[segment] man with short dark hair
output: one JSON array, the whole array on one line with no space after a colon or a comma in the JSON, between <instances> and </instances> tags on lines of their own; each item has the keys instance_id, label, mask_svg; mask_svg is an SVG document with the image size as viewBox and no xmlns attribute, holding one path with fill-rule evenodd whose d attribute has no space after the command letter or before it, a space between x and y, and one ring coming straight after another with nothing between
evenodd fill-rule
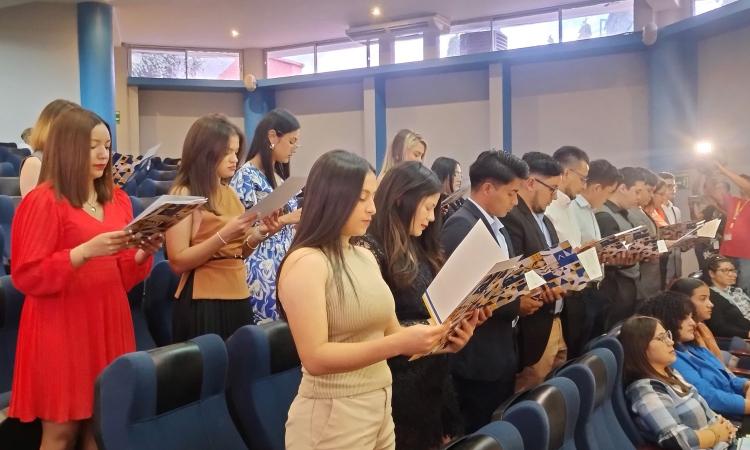
<instances>
[{"instance_id":1,"label":"man with short dark hair","mask_svg":"<svg viewBox=\"0 0 750 450\"><path fill-rule=\"evenodd\" d=\"M661 179L655 173L648 169L640 167L639 169L643 174L645 181L646 189L643 190L639 198L638 205L631 207L628 211L628 220L635 226L643 226L649 233L653 237L658 239L658 224L644 210L652 201L655 190ZM659 258L652 258L651 260L643 261L639 264L639 278L636 283L638 291L638 300L644 300L655 295L663 289L663 281L660 260Z\"/></svg>"},{"instance_id":2,"label":"man with short dark hair","mask_svg":"<svg viewBox=\"0 0 750 450\"><path fill-rule=\"evenodd\" d=\"M600 297L605 301L597 318L594 323L592 333L596 335L608 331L614 325L630 316L634 313L638 303L638 296L636 284L640 274L638 262L632 259L623 261L620 265L605 265L605 276L599 286ZM625 167L619 170L623 178L618 186L609 198L595 215L603 238L633 228L633 224L629 220L628 209L636 207L646 188L645 181L645 175L640 169L633 167Z\"/></svg>"},{"instance_id":3,"label":"man with short dark hair","mask_svg":"<svg viewBox=\"0 0 750 450\"><path fill-rule=\"evenodd\" d=\"M545 214L552 222L561 241L569 241L574 249L582 245L580 229L572 216L571 207L571 202L586 186L589 170L589 156L579 148L571 146L564 146L555 151L553 158L563 167L562 180L557 196L546 209Z\"/></svg>"},{"instance_id":4,"label":"man with short dark hair","mask_svg":"<svg viewBox=\"0 0 750 450\"><path fill-rule=\"evenodd\" d=\"M525 296L520 301L511 303L496 310L486 322L476 329L471 341L453 357L453 377L467 433L472 432L490 422L492 414L513 392L518 363L514 328L519 315L529 314L539 308L539 302ZM477 222L481 220L500 248L509 258L517 255L501 220L517 203L517 193L522 183L528 176L528 166L520 159L505 152L484 151L470 167L469 174L471 185L470 197L444 224L441 239L446 255L450 256Z\"/></svg>"},{"instance_id":5,"label":"man with short dark hair","mask_svg":"<svg viewBox=\"0 0 750 450\"><path fill-rule=\"evenodd\" d=\"M554 225L544 214L546 209L555 198L562 181L563 167L551 156L538 152L525 153L522 159L529 165L530 177L522 185L518 193L518 206L508 214L504 220L514 248L517 253L527 257L541 251L557 246L559 241ZM547 302L533 314L521 318L519 322L519 350L521 370L516 381L516 391L533 387L541 383L552 370L566 360L567 349L563 336L560 315L563 309L563 299L556 292L556 298L549 298Z\"/></svg>"},{"instance_id":6,"label":"man with short dark hair","mask_svg":"<svg viewBox=\"0 0 750 450\"><path fill-rule=\"evenodd\" d=\"M682 222L682 214L679 208L673 203L677 192L676 179L675 175L669 172L659 172L658 174L665 183L667 187L667 201L662 207L668 224L672 225ZM667 287L675 280L682 276L682 263L681 256L683 251L679 248L675 248L670 251L667 257L662 263L662 269L665 275L665 281Z\"/></svg>"}]
</instances>

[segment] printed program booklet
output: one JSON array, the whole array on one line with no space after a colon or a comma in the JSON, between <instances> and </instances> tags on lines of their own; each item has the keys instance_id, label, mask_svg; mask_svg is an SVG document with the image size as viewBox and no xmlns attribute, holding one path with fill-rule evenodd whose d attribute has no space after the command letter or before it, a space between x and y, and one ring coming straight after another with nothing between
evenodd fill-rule
<instances>
[{"instance_id":1,"label":"printed program booklet","mask_svg":"<svg viewBox=\"0 0 750 450\"><path fill-rule=\"evenodd\" d=\"M125 229L131 231L136 234L140 233L141 237L145 239L164 232L185 218L196 209L207 202L206 197L188 196L163 195L159 197L131 222Z\"/></svg>"}]
</instances>

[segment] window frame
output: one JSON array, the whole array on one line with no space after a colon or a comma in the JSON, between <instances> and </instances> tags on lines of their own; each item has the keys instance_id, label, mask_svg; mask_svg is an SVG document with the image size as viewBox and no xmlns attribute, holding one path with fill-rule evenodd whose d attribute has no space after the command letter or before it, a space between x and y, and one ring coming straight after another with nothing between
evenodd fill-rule
<instances>
[{"instance_id":1,"label":"window frame","mask_svg":"<svg viewBox=\"0 0 750 450\"><path fill-rule=\"evenodd\" d=\"M123 47L126 47L128 77L139 78L149 78L147 77L137 77L132 75L132 52L140 50L150 51L181 52L183 56L185 68L185 73L183 78L163 78L167 79L202 80L213 80L208 78L194 78L188 77L188 52L197 52L208 53L212 52L223 53L233 53L238 55L239 63L239 70L240 76L239 80L225 80L228 81L241 81L244 77L244 51L240 49L214 48L188 47L175 47L165 46L145 45L127 44L123 43Z\"/></svg>"}]
</instances>

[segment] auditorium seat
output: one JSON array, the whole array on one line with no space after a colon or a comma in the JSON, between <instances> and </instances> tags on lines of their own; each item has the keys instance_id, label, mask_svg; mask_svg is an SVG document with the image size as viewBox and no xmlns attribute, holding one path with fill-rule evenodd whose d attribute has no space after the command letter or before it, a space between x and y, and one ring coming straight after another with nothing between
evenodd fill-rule
<instances>
[{"instance_id":1,"label":"auditorium seat","mask_svg":"<svg viewBox=\"0 0 750 450\"><path fill-rule=\"evenodd\" d=\"M168 194L172 184L172 181L160 181L154 180L147 178L140 183L137 188L136 195L139 197L154 197Z\"/></svg>"},{"instance_id":2,"label":"auditorium seat","mask_svg":"<svg viewBox=\"0 0 750 450\"><path fill-rule=\"evenodd\" d=\"M106 368L98 378L95 386L94 421L95 433L100 450L204 450L209 449L238 450L246 448L228 412L225 393L227 369L227 354L225 344L219 336L211 334L197 337L189 341L155 349L147 352L135 352L121 356Z\"/></svg>"},{"instance_id":3,"label":"auditorium seat","mask_svg":"<svg viewBox=\"0 0 750 450\"><path fill-rule=\"evenodd\" d=\"M154 169L152 168L146 175L147 179L158 181L172 181L176 178L177 172L175 171L165 171Z\"/></svg>"},{"instance_id":4,"label":"auditorium seat","mask_svg":"<svg viewBox=\"0 0 750 450\"><path fill-rule=\"evenodd\" d=\"M611 396L613 408L618 421L633 444L638 447L645 443L643 438L631 416L629 406L624 394L624 388L622 380L622 376L624 364L624 351L621 343L615 336L609 335L594 339L587 344L587 351L592 349L601 348L609 350L614 356L617 364L617 370L614 389Z\"/></svg>"},{"instance_id":5,"label":"auditorium seat","mask_svg":"<svg viewBox=\"0 0 750 450\"><path fill-rule=\"evenodd\" d=\"M145 281L136 285L128 294L131 317L133 324L137 350L149 350L156 347L155 341L151 335L143 309L145 293Z\"/></svg>"},{"instance_id":6,"label":"auditorium seat","mask_svg":"<svg viewBox=\"0 0 750 450\"><path fill-rule=\"evenodd\" d=\"M507 422L497 421L489 424L483 427L474 433L463 437L443 447L443 450L524 450L523 441L519 432L514 426Z\"/></svg>"},{"instance_id":7,"label":"auditorium seat","mask_svg":"<svg viewBox=\"0 0 750 450\"><path fill-rule=\"evenodd\" d=\"M0 162L0 177L18 177L19 173L13 165L12 163L8 162Z\"/></svg>"},{"instance_id":8,"label":"auditorium seat","mask_svg":"<svg viewBox=\"0 0 750 450\"><path fill-rule=\"evenodd\" d=\"M17 176L8 176L2 175L0 178L0 195L13 196L21 196L19 177ZM6 163L0 163L0 167L1 166Z\"/></svg>"},{"instance_id":9,"label":"auditorium seat","mask_svg":"<svg viewBox=\"0 0 750 450\"><path fill-rule=\"evenodd\" d=\"M174 295L178 286L179 278L172 270L166 260L155 264L145 284L145 293L143 305L143 310L150 333L158 347L172 344L172 308L174 300Z\"/></svg>"},{"instance_id":10,"label":"auditorium seat","mask_svg":"<svg viewBox=\"0 0 750 450\"><path fill-rule=\"evenodd\" d=\"M503 415L503 420L509 422L517 428L523 440L524 448L544 450L576 450L575 433L579 409L579 397L578 390L573 382L565 378L558 377L549 380L530 391L520 402L509 407Z\"/></svg>"},{"instance_id":11,"label":"auditorium seat","mask_svg":"<svg viewBox=\"0 0 750 450\"><path fill-rule=\"evenodd\" d=\"M170 158L168 157L163 159L163 163L169 165L179 165L181 158Z\"/></svg>"},{"instance_id":12,"label":"auditorium seat","mask_svg":"<svg viewBox=\"0 0 750 450\"><path fill-rule=\"evenodd\" d=\"M18 331L22 307L24 300L24 295L14 287L10 276L7 275L0 278L0 393L10 392L12 381L17 338Z\"/></svg>"},{"instance_id":13,"label":"auditorium seat","mask_svg":"<svg viewBox=\"0 0 750 450\"><path fill-rule=\"evenodd\" d=\"M0 230L3 234L4 244L3 256L9 260L11 257L11 247L10 243L11 235L11 226L13 219L15 208L13 201L10 197L4 195L0 195Z\"/></svg>"},{"instance_id":14,"label":"auditorium seat","mask_svg":"<svg viewBox=\"0 0 750 450\"><path fill-rule=\"evenodd\" d=\"M235 332L227 341L229 357L228 399L231 412L246 443L251 450L283 450L285 425L289 408L297 392L301 377L301 365L288 324L282 321L276 321L257 326L253 325L244 326Z\"/></svg>"},{"instance_id":15,"label":"auditorium seat","mask_svg":"<svg viewBox=\"0 0 750 450\"><path fill-rule=\"evenodd\" d=\"M139 197L135 197L131 195L130 200L132 208L134 218L138 216L145 208L142 202Z\"/></svg>"},{"instance_id":16,"label":"auditorium seat","mask_svg":"<svg viewBox=\"0 0 750 450\"><path fill-rule=\"evenodd\" d=\"M615 357L611 351L605 348L595 348L584 355L574 364L562 370L560 375L570 379L578 386L578 390L593 394L591 411L581 411L585 414L589 413L587 418L582 418L583 428L579 428L577 432L578 445L580 450L595 450L607 448L622 450L633 450L637 447L628 436L615 412L612 399L617 375L617 363ZM585 393L584 401L588 400ZM593 391L591 383L593 379Z\"/></svg>"},{"instance_id":17,"label":"auditorium seat","mask_svg":"<svg viewBox=\"0 0 750 450\"><path fill-rule=\"evenodd\" d=\"M18 176L20 169L22 158L11 150L12 149L0 147L0 162L4 162L8 163L12 166L13 170L13 176Z\"/></svg>"}]
</instances>

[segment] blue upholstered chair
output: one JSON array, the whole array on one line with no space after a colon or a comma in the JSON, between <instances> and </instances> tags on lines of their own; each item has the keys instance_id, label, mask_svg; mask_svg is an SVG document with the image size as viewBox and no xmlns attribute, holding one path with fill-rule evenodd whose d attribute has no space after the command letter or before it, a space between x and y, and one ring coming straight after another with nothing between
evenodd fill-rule
<instances>
[{"instance_id":1,"label":"blue upholstered chair","mask_svg":"<svg viewBox=\"0 0 750 450\"><path fill-rule=\"evenodd\" d=\"M485 426L473 433L463 437L443 447L443 450L523 450L524 448L522 437L517 429L511 423L500 421L495 421Z\"/></svg>"},{"instance_id":2,"label":"blue upholstered chair","mask_svg":"<svg viewBox=\"0 0 750 450\"><path fill-rule=\"evenodd\" d=\"M172 334L172 309L176 290L180 279L172 270L166 260L156 263L145 283L145 294L143 304L143 309L150 333L158 347L173 343Z\"/></svg>"},{"instance_id":3,"label":"blue upholstered chair","mask_svg":"<svg viewBox=\"0 0 750 450\"><path fill-rule=\"evenodd\" d=\"M104 370L97 380L95 391L94 416L95 433L100 450L204 450L209 449L242 450L246 448L227 410L225 392L227 368L227 355L224 343L218 335L203 335L188 341L144 352L129 353L118 358Z\"/></svg>"},{"instance_id":4,"label":"blue upholstered chair","mask_svg":"<svg viewBox=\"0 0 750 450\"><path fill-rule=\"evenodd\" d=\"M139 197L154 197L168 194L172 184L172 181L158 181L146 178L138 186L135 194Z\"/></svg>"},{"instance_id":5,"label":"blue upholstered chair","mask_svg":"<svg viewBox=\"0 0 750 450\"><path fill-rule=\"evenodd\" d=\"M228 401L234 418L246 443L251 450L283 450L285 425L289 408L297 392L301 377L301 365L287 322L277 321L258 326L248 325L237 330L227 341L229 360Z\"/></svg>"}]
</instances>

